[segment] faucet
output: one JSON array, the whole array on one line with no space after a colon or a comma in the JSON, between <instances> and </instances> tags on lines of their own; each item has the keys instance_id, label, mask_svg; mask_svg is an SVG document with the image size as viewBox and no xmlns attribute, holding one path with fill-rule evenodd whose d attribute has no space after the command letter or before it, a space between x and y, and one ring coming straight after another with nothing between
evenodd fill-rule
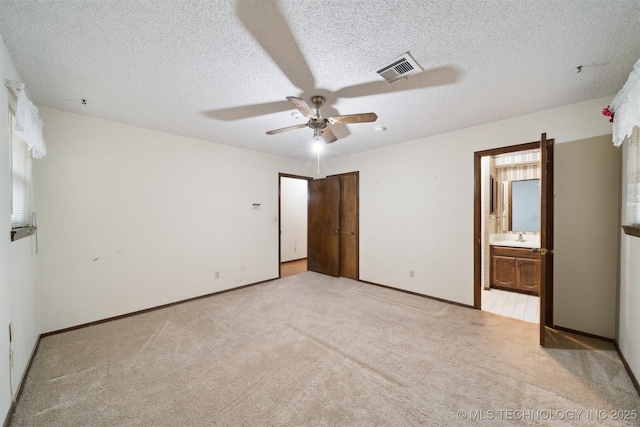
<instances>
[{"instance_id":1,"label":"faucet","mask_svg":"<svg viewBox=\"0 0 640 427\"><path fill-rule=\"evenodd\" d=\"M520 242L524 242L527 240L523 239L523 237L522 233L519 233L519 237L516 241Z\"/></svg>"}]
</instances>

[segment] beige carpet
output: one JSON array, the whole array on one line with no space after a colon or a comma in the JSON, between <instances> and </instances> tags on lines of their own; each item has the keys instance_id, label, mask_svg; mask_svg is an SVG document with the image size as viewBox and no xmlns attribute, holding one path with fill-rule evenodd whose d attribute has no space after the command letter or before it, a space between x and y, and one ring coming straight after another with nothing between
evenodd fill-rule
<instances>
[{"instance_id":1,"label":"beige carpet","mask_svg":"<svg viewBox=\"0 0 640 427\"><path fill-rule=\"evenodd\" d=\"M554 335L554 349L538 347L537 325L353 281L309 272L104 324L43 338L13 419L12 426L368 426L443 425L639 425L639 420L612 421L610 410L639 410L640 399L611 344Z\"/></svg>"}]
</instances>

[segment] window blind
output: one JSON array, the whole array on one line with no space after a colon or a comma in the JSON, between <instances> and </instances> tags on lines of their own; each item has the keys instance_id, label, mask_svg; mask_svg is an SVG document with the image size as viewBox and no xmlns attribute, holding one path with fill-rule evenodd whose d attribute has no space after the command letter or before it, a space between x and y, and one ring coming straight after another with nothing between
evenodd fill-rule
<instances>
[{"instance_id":1,"label":"window blind","mask_svg":"<svg viewBox=\"0 0 640 427\"><path fill-rule=\"evenodd\" d=\"M32 182L32 172L31 157L28 150L27 144L16 135L15 128L15 116L12 110L10 109L9 119L10 123L12 146L12 207L11 220L12 228L28 226L31 225L30 216L30 201L31 197L30 194Z\"/></svg>"},{"instance_id":2,"label":"window blind","mask_svg":"<svg viewBox=\"0 0 640 427\"><path fill-rule=\"evenodd\" d=\"M640 128L635 127L632 134L631 138L629 138L629 167L628 180L629 178L627 197L628 212L627 223L634 226L640 227Z\"/></svg>"}]
</instances>

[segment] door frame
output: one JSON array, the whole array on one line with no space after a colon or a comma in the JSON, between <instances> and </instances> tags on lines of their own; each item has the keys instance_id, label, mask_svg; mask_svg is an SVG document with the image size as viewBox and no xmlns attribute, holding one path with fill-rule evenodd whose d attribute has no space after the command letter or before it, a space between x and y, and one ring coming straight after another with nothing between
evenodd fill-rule
<instances>
[{"instance_id":1,"label":"door frame","mask_svg":"<svg viewBox=\"0 0 640 427\"><path fill-rule=\"evenodd\" d=\"M278 237L278 278L281 278L281 268L282 264L281 257L281 218L281 200L282 196L281 191L281 178L289 178L305 180L307 181L307 188L309 180L310 182L314 178L305 176L285 173L278 173ZM305 220L309 220L306 217Z\"/></svg>"},{"instance_id":2,"label":"door frame","mask_svg":"<svg viewBox=\"0 0 640 427\"><path fill-rule=\"evenodd\" d=\"M532 142L474 152L474 273L474 308L481 311L482 279L482 246L481 223L482 219L481 202L482 198L481 157L490 156L541 148L541 140ZM547 267L547 278L545 285L545 289L541 289L539 302L540 306L540 312L544 313L540 320L541 330L544 326L553 327L553 292L552 269L553 264L550 262ZM546 213L545 217L549 219L548 230L553 230L553 205L545 204ZM541 164L541 168L548 167L553 170L553 159L551 158L551 163L545 166ZM550 183L551 194L553 194L553 182L552 179ZM541 172L541 179L543 175Z\"/></svg>"},{"instance_id":3,"label":"door frame","mask_svg":"<svg viewBox=\"0 0 640 427\"><path fill-rule=\"evenodd\" d=\"M547 138L546 133L542 133L540 142L541 162L541 221L540 226L541 230L540 249L540 265L541 269L540 276L541 289L540 300L543 301L540 305L540 345L545 346L546 327L554 328L553 323L553 260L554 238L554 198L553 194L554 184L554 148L555 140Z\"/></svg>"}]
</instances>

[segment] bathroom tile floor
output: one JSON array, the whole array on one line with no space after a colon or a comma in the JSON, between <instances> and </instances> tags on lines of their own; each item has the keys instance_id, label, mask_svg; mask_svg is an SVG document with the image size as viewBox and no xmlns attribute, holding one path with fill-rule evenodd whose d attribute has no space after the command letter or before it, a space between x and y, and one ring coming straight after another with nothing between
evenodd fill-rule
<instances>
[{"instance_id":1,"label":"bathroom tile floor","mask_svg":"<svg viewBox=\"0 0 640 427\"><path fill-rule=\"evenodd\" d=\"M482 291L482 310L488 311L497 314L522 320L534 323L539 323L539 298L535 296L500 290L491 288L493 289Z\"/></svg>"}]
</instances>

